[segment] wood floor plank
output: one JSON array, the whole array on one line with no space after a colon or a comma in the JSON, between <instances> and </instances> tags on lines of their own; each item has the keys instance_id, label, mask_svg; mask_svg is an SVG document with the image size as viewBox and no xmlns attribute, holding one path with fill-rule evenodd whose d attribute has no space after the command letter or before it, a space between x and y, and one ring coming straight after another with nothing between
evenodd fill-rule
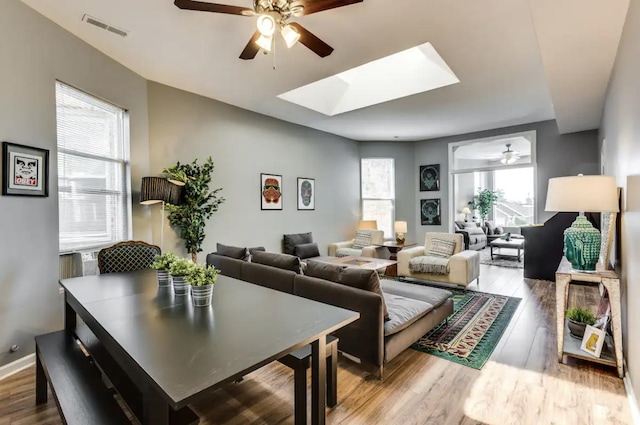
<instances>
[{"instance_id":1,"label":"wood floor plank","mask_svg":"<svg viewBox=\"0 0 640 425\"><path fill-rule=\"evenodd\" d=\"M385 381L378 381L367 369L340 355L338 377L338 406L327 410L327 423L334 425L463 425L550 424L564 425L581 424L631 424L631 417L623 383L616 375L615 369L571 359L567 365L558 364L556 356L555 301L555 285L551 282L523 279L522 270L481 265L481 291L522 298L521 303L492 356L482 370L476 370L410 349L385 366ZM293 372L276 362L250 374L240 383L227 385L191 407L201 416L201 425L266 425L293 424ZM0 425L61 425L53 399L43 406L35 407L34 369L28 369L0 382ZM572 287L570 305L597 303L599 296L597 287Z\"/></svg>"}]
</instances>

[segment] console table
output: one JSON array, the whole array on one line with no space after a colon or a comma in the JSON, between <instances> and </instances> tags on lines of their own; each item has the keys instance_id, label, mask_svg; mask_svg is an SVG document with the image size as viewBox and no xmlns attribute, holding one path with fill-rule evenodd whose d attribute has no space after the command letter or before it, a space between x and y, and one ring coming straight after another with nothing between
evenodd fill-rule
<instances>
[{"instance_id":1,"label":"console table","mask_svg":"<svg viewBox=\"0 0 640 425\"><path fill-rule=\"evenodd\" d=\"M564 363L565 356L573 357L615 367L620 378L624 378L621 318L620 279L614 271L605 269L599 263L596 272L589 273L572 270L570 264L564 256L556 272L556 306L557 328L557 343L558 361ZM568 333L565 317L569 291L569 287L572 281L590 282L603 285L608 292L611 311L611 326L613 333L613 353L606 353L604 347L600 358L593 356L586 352L580 350L580 341L572 338Z\"/></svg>"}]
</instances>

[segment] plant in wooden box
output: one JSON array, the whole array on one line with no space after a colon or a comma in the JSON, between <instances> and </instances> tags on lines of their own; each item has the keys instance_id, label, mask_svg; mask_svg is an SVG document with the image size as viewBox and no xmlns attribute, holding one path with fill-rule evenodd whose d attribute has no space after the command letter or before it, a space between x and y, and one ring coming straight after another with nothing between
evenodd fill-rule
<instances>
[{"instance_id":1,"label":"plant in wooden box","mask_svg":"<svg viewBox=\"0 0 640 425\"><path fill-rule=\"evenodd\" d=\"M179 259L174 253L168 252L168 253L157 255L153 264L152 267L157 271L158 283L161 287L171 286L172 282L170 272L170 267L175 261Z\"/></svg>"},{"instance_id":2,"label":"plant in wooden box","mask_svg":"<svg viewBox=\"0 0 640 425\"><path fill-rule=\"evenodd\" d=\"M213 288L218 275L219 270L212 266L205 266L197 265L184 277L191 285L192 302L195 307L205 307L210 305L212 300Z\"/></svg>"},{"instance_id":3,"label":"plant in wooden box","mask_svg":"<svg viewBox=\"0 0 640 425\"><path fill-rule=\"evenodd\" d=\"M188 295L189 291L189 282L185 280L185 276L189 275L196 266L193 262L188 259L184 258L180 258L174 261L170 267L170 273L172 277L173 284L174 290L175 295Z\"/></svg>"},{"instance_id":4,"label":"plant in wooden box","mask_svg":"<svg viewBox=\"0 0 640 425\"><path fill-rule=\"evenodd\" d=\"M210 156L203 165L199 165L195 159L191 164L183 164L179 162L175 165L167 168L163 171L171 181L184 183L184 190L180 205L166 204L165 208L169 211L168 219L171 225L179 229L180 236L184 241L186 250L191 255L193 263L197 263L197 253L202 251L201 247L205 237L205 230L206 222L225 200L217 195L221 188L210 190L209 186L212 180L212 175L214 168L213 160Z\"/></svg>"},{"instance_id":5,"label":"plant in wooden box","mask_svg":"<svg viewBox=\"0 0 640 425\"><path fill-rule=\"evenodd\" d=\"M483 222L486 221L488 216L491 211L494 202L498 200L500 196L498 192L487 189L479 190L478 194L474 196L472 201L468 203L471 210L477 210L481 217Z\"/></svg>"},{"instance_id":6,"label":"plant in wooden box","mask_svg":"<svg viewBox=\"0 0 640 425\"><path fill-rule=\"evenodd\" d=\"M589 310L584 308L578 307L569 309L566 313L566 316L568 320L568 325L570 332L570 334L574 337L581 339L583 338L585 331L587 325L594 325L596 321L594 314Z\"/></svg>"}]
</instances>

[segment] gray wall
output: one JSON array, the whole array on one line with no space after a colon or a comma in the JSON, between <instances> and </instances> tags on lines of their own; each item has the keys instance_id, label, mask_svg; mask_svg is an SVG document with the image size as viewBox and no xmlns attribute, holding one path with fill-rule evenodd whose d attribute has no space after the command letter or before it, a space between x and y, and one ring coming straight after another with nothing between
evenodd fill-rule
<instances>
[{"instance_id":1,"label":"gray wall","mask_svg":"<svg viewBox=\"0 0 640 425\"><path fill-rule=\"evenodd\" d=\"M13 361L33 352L33 336L62 327L62 297L58 292L58 214L56 136L55 85L57 79L121 105L130 110L132 170L133 182L138 181L148 168L148 138L146 81L75 37L17 0L0 0L0 140L50 149L49 198L36 198L0 196L0 292L0 366ZM145 240L150 234L143 211L134 203L134 237ZM12 343L23 347L16 353L8 353Z\"/></svg>"},{"instance_id":2,"label":"gray wall","mask_svg":"<svg viewBox=\"0 0 640 425\"><path fill-rule=\"evenodd\" d=\"M536 129L537 135L536 149L537 153L536 200L537 222L545 222L553 213L544 212L548 182L549 178L561 176L584 174L599 174L599 167L598 140L597 131L588 131L563 135L559 134L555 120L547 121L454 136L423 141L415 143L414 171L421 165L432 164L441 164L441 190L437 192L419 192L417 184L418 179L417 172L414 178L416 182L415 203L416 215L419 210L420 199L433 198L441 198L442 206L442 226L421 226L420 221L420 215L416 216L416 228L419 234L426 232L449 232L452 226L453 218L449 216L448 143L520 132Z\"/></svg>"},{"instance_id":3,"label":"gray wall","mask_svg":"<svg viewBox=\"0 0 640 425\"><path fill-rule=\"evenodd\" d=\"M406 237L406 241L416 241L416 229L414 225L416 212L414 205L414 197L416 181L414 176L417 172L414 168L413 156L414 152L414 144L401 142L360 142L358 144L361 158L393 158L395 165L396 200L395 201L395 220L400 221L407 221L408 227L408 231Z\"/></svg>"},{"instance_id":4,"label":"gray wall","mask_svg":"<svg viewBox=\"0 0 640 425\"><path fill-rule=\"evenodd\" d=\"M616 176L618 185L622 188L622 210L619 218L621 227L620 240L620 251L616 256L618 260L616 270L620 273L623 290L623 337L625 349L625 357L630 378L635 388L636 395L640 397L640 211L640 96L640 42L640 3L631 1L607 94L600 138L607 141L603 144L602 159L605 174Z\"/></svg>"},{"instance_id":5,"label":"gray wall","mask_svg":"<svg viewBox=\"0 0 640 425\"><path fill-rule=\"evenodd\" d=\"M312 231L322 254L326 256L328 243L352 238L359 218L359 158L357 142L267 117L213 100L159 84L150 82L148 86L149 104L149 124L151 169L156 173L178 161L185 162L212 156L216 164L212 187L221 187L226 201L207 224L203 254L215 251L217 242L239 246L265 246L268 250L280 252L282 234ZM260 172L283 175L283 211L260 211ZM315 178L316 190L315 211L298 211L296 201L297 177ZM173 230L165 226L165 249L184 252L182 243ZM159 208L153 208L154 242L159 243Z\"/></svg>"}]
</instances>

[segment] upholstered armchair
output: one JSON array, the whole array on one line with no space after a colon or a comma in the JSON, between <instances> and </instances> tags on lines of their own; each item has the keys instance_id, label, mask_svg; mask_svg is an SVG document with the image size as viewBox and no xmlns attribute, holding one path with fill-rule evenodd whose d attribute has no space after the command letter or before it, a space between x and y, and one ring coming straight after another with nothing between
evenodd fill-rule
<instances>
[{"instance_id":1,"label":"upholstered armchair","mask_svg":"<svg viewBox=\"0 0 640 425\"><path fill-rule=\"evenodd\" d=\"M406 248L398 252L397 256L398 262L398 276L410 277L424 280L454 284L466 287L475 280L479 281L479 273L480 267L479 252L470 250L464 250L463 234L458 233L454 234L444 233L426 233L425 241L425 245L410 248ZM436 239L454 243L452 254L448 259L448 263L446 265L447 273L424 273L411 271L410 263L412 259L420 257L425 258L433 249L433 240Z\"/></svg>"},{"instance_id":2,"label":"upholstered armchair","mask_svg":"<svg viewBox=\"0 0 640 425\"><path fill-rule=\"evenodd\" d=\"M329 244L328 255L338 257L353 256L360 257L383 258L387 258L389 254L388 250L383 247L375 246L375 244L382 244L384 241L384 232L381 230L357 230L354 239L347 241L337 242Z\"/></svg>"},{"instance_id":3,"label":"upholstered armchair","mask_svg":"<svg viewBox=\"0 0 640 425\"><path fill-rule=\"evenodd\" d=\"M156 256L160 254L162 250L157 246L148 244L141 241L124 241L99 251L98 256L98 267L101 274L110 273L126 272L147 269L151 268Z\"/></svg>"}]
</instances>

